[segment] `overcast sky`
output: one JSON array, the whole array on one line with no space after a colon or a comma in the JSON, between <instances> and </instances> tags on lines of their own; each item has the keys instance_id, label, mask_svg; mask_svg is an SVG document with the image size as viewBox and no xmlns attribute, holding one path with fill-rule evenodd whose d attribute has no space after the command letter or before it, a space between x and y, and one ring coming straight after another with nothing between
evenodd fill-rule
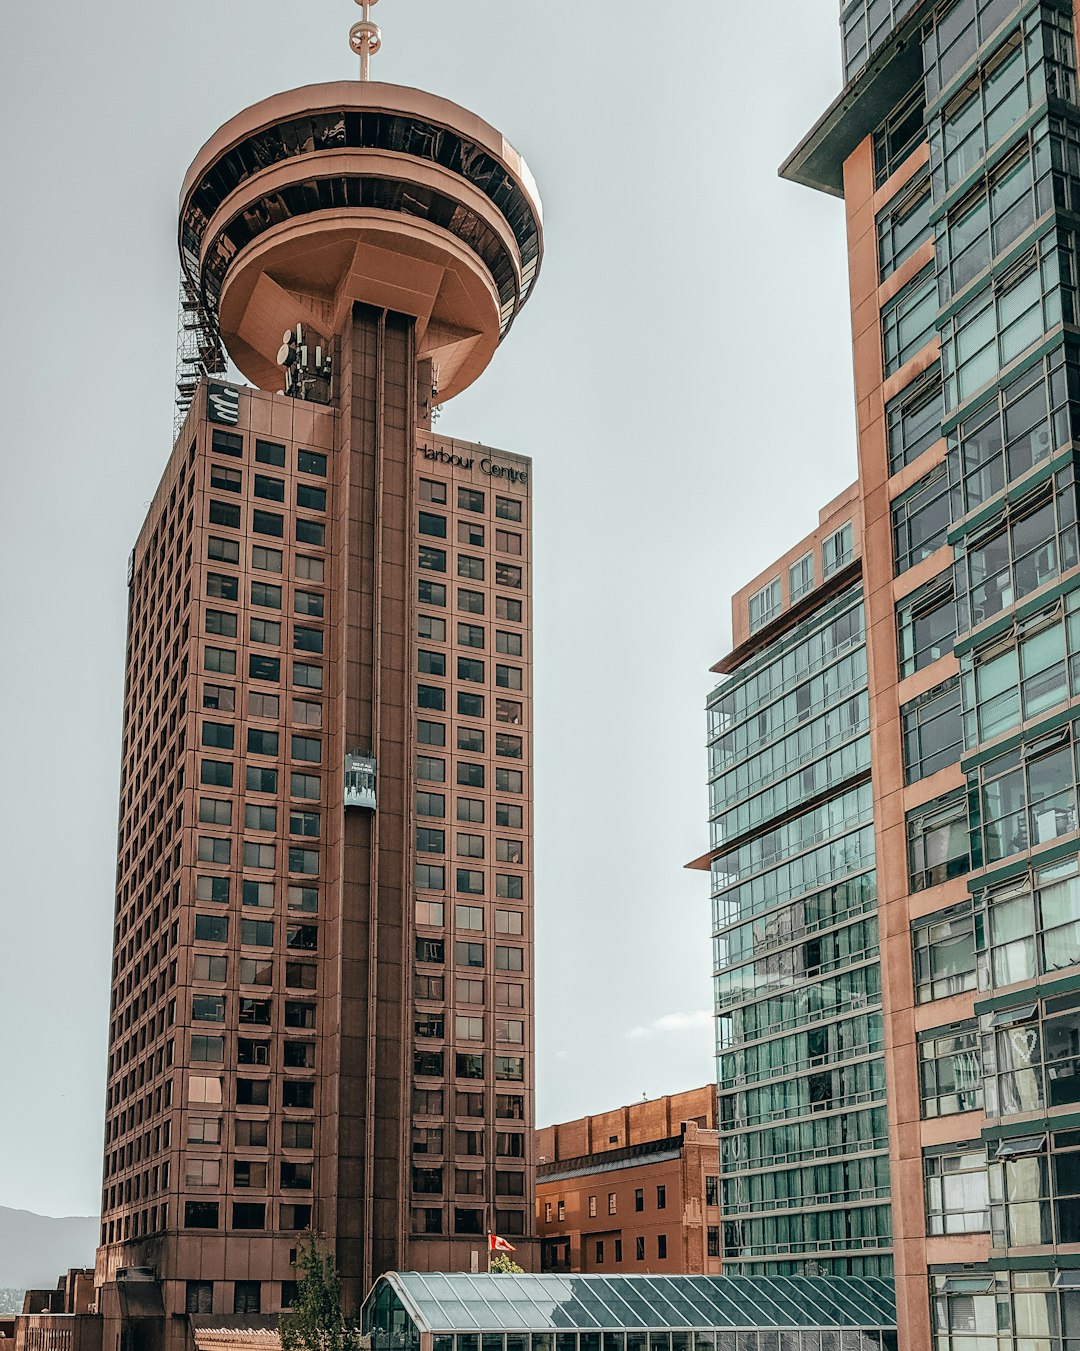
<instances>
[{"instance_id":1,"label":"overcast sky","mask_svg":"<svg viewBox=\"0 0 1080 1351\"><path fill-rule=\"evenodd\" d=\"M534 456L538 1121L542 1124L705 1083L713 1077L708 878L682 866L707 848L704 702L730 638L729 595L815 525L817 509L856 477L842 203L778 181L775 169L840 88L837 0L526 3L522 0L383 0L375 14L385 33L376 78L428 88L481 113L526 155L545 199L547 257L534 295L483 379L446 407L438 431ZM3 926L0 950L0 1204L60 1215L98 1212L128 555L170 450L178 277L175 225L179 187L193 154L220 124L249 103L289 87L354 75L346 34L358 11L348 0L53 0L5 4L0 70L3 292L1 315L0 682L5 770L0 788Z\"/></svg>"}]
</instances>

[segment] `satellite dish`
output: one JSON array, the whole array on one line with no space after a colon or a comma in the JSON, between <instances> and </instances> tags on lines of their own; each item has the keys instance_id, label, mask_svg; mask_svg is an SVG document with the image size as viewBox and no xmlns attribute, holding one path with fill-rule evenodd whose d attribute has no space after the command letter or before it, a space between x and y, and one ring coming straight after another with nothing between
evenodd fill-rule
<instances>
[{"instance_id":1,"label":"satellite dish","mask_svg":"<svg viewBox=\"0 0 1080 1351\"><path fill-rule=\"evenodd\" d=\"M293 335L292 330L289 330L284 333L282 342L286 344L291 344L293 340Z\"/></svg>"},{"instance_id":2,"label":"satellite dish","mask_svg":"<svg viewBox=\"0 0 1080 1351\"><path fill-rule=\"evenodd\" d=\"M278 364L287 367L291 366L296 361L296 353L294 348L285 343L278 351L277 360Z\"/></svg>"}]
</instances>

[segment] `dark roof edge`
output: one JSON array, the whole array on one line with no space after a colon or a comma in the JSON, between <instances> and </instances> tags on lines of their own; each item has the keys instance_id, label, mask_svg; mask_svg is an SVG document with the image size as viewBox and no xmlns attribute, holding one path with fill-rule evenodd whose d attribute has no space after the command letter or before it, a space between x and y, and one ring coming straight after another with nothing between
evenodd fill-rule
<instances>
[{"instance_id":1,"label":"dark roof edge","mask_svg":"<svg viewBox=\"0 0 1080 1351\"><path fill-rule=\"evenodd\" d=\"M710 672L727 675L732 674L757 651L769 645L860 578L862 573L862 558L861 554L777 616L774 620L756 631L746 640L711 667Z\"/></svg>"},{"instance_id":2,"label":"dark roof edge","mask_svg":"<svg viewBox=\"0 0 1080 1351\"><path fill-rule=\"evenodd\" d=\"M923 72L919 44L910 40L918 31L925 6L919 4L874 55L858 76L846 86L777 170L781 178L840 198L844 196L843 163L864 138L878 126L891 109L911 88Z\"/></svg>"}]
</instances>

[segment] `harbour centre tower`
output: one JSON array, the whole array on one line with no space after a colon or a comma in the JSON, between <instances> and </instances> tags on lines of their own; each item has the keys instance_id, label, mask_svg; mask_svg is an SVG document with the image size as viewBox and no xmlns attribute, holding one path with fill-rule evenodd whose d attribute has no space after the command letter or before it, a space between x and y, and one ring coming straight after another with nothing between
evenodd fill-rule
<instances>
[{"instance_id":1,"label":"harbour centre tower","mask_svg":"<svg viewBox=\"0 0 1080 1351\"><path fill-rule=\"evenodd\" d=\"M98 1303L106 1328L140 1329L139 1345L190 1346L192 1319L277 1315L293 1298L299 1235L313 1228L334 1252L352 1308L385 1269L467 1270L490 1230L506 1236L532 1265L531 461L436 434L432 411L480 377L530 294L542 257L541 203L526 164L496 129L444 98L364 78L297 89L249 107L216 132L196 157L182 189L179 238L183 270L178 435L131 557ZM381 38L365 7L351 39L364 73ZM226 355L249 383L226 378Z\"/></svg>"}]
</instances>

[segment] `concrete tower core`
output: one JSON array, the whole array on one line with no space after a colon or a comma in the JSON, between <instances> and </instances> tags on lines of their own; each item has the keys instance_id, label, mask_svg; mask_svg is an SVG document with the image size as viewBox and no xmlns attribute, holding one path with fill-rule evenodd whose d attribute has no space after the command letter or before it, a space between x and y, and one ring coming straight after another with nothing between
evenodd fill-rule
<instances>
[{"instance_id":1,"label":"concrete tower core","mask_svg":"<svg viewBox=\"0 0 1080 1351\"><path fill-rule=\"evenodd\" d=\"M524 1267L534 1268L531 691L531 461L433 434L430 411L479 377L531 292L542 257L541 202L524 161L491 125L447 101L413 89L363 81L310 86L264 100L226 123L196 156L181 193L184 328L196 331L200 365L181 393L185 421L132 554L101 1237L95 1280L103 1351L205 1351L228 1328L270 1332L296 1290L295 1248L310 1228L333 1249L351 1310L384 1270L468 1270L492 1231L510 1238ZM217 340L253 387L228 384Z\"/></svg>"}]
</instances>

